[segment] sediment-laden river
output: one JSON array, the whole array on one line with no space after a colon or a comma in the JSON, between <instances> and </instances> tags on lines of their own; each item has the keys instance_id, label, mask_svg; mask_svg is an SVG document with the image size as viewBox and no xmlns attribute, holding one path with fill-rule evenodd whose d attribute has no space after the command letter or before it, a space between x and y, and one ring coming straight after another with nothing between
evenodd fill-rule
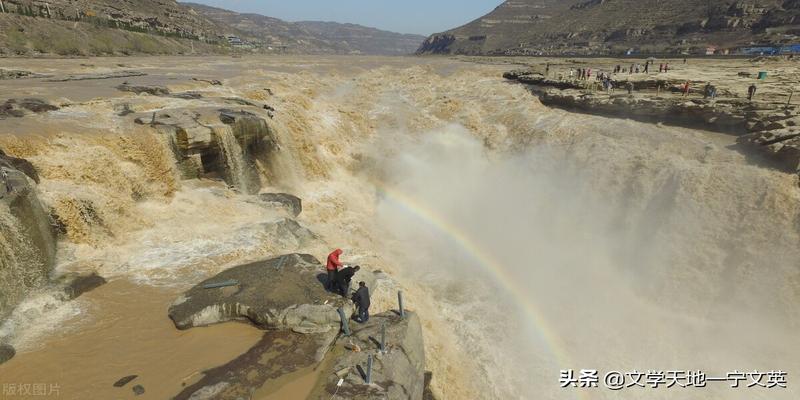
<instances>
[{"instance_id":1,"label":"sediment-laden river","mask_svg":"<svg viewBox=\"0 0 800 400\"><path fill-rule=\"evenodd\" d=\"M0 325L0 339L14 346L18 355L0 367L0 384L56 384L61 399L117 398L112 382L135 373L148 391L140 398L167 399L207 369L225 363L251 347L261 337L256 329L239 323L178 332L166 315L167 307L183 290L228 267L290 251L303 251L323 259L331 249L341 247L346 261L389 272L404 290L409 304L422 318L433 391L440 399L790 399L798 397L791 375L800 369L800 195L795 176L765 167L736 149L734 136L577 114L545 108L523 87L502 81L504 68L443 59L330 57L257 58L141 58L74 60L0 60L0 66L57 76L137 70L147 75L50 83L45 79L0 81L2 98L38 97L59 106L59 110L0 120L0 149L31 162L41 178L37 191L42 203L62 224L55 273L96 271L111 282L68 303L44 288L21 292L5 279L0 290L22 294L22 300ZM175 145L155 125L157 114L245 108L262 118L275 141L268 152L240 144L215 128L220 151L197 156L196 164L214 173L188 178L187 164L175 159ZM567 369L610 371L702 370L721 377L732 371L789 371L789 388L730 388L728 383L709 383L706 388L560 388L559 373ZM266 230L263 225L284 216L258 202L258 192L291 192L304 200L299 222L322 237L323 243L306 248ZM4 269L25 270L24 246L14 239L14 220L1 208ZM130 86L161 86L184 96L137 94L114 89L125 82ZM375 312L393 307L391 294L379 294ZM304 398L302 385L292 385L288 397Z\"/></svg>"}]
</instances>

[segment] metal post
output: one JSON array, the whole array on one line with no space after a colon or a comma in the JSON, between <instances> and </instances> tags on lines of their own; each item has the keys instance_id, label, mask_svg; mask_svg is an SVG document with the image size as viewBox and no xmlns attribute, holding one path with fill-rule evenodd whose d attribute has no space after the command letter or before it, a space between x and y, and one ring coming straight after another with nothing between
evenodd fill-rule
<instances>
[{"instance_id":1,"label":"metal post","mask_svg":"<svg viewBox=\"0 0 800 400\"><path fill-rule=\"evenodd\" d=\"M367 385L371 384L371 376L372 370L373 358L371 354L368 357L367 363L366 378L365 380Z\"/></svg>"},{"instance_id":2,"label":"metal post","mask_svg":"<svg viewBox=\"0 0 800 400\"><path fill-rule=\"evenodd\" d=\"M399 309L400 317L403 318L405 317L405 313L403 303L403 298L402 291L398 291L398 295Z\"/></svg>"},{"instance_id":3,"label":"metal post","mask_svg":"<svg viewBox=\"0 0 800 400\"><path fill-rule=\"evenodd\" d=\"M386 351L385 339L386 337L386 324L384 321L381 326L381 334L380 349L381 353L385 353Z\"/></svg>"},{"instance_id":4,"label":"metal post","mask_svg":"<svg viewBox=\"0 0 800 400\"><path fill-rule=\"evenodd\" d=\"M346 336L350 336L351 332L350 333L349 323L343 308L339 306L338 311L342 324L342 329L345 335Z\"/></svg>"}]
</instances>

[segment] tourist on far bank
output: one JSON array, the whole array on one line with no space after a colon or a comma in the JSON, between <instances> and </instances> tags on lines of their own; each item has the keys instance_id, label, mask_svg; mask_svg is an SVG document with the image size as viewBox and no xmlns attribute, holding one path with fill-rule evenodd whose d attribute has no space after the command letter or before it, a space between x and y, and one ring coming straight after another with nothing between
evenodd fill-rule
<instances>
[{"instance_id":1,"label":"tourist on far bank","mask_svg":"<svg viewBox=\"0 0 800 400\"><path fill-rule=\"evenodd\" d=\"M548 76L549 76L550 69L550 65L548 62L546 65L546 71L545 75Z\"/></svg>"},{"instance_id":2,"label":"tourist on far bank","mask_svg":"<svg viewBox=\"0 0 800 400\"><path fill-rule=\"evenodd\" d=\"M634 89L634 84L632 81L628 81L627 84L627 90L629 95L632 95L632 93Z\"/></svg>"},{"instance_id":3,"label":"tourist on far bank","mask_svg":"<svg viewBox=\"0 0 800 400\"><path fill-rule=\"evenodd\" d=\"M669 70L669 64L667 63L665 63L664 67L664 71L666 74Z\"/></svg>"},{"instance_id":4,"label":"tourist on far bank","mask_svg":"<svg viewBox=\"0 0 800 400\"><path fill-rule=\"evenodd\" d=\"M711 96L711 91L713 86L712 86L710 82L708 82L704 88L704 99L706 99Z\"/></svg>"},{"instance_id":5,"label":"tourist on far bank","mask_svg":"<svg viewBox=\"0 0 800 400\"><path fill-rule=\"evenodd\" d=\"M757 87L754 82L748 89L748 101L752 101L753 98L756 93L757 89Z\"/></svg>"},{"instance_id":6,"label":"tourist on far bank","mask_svg":"<svg viewBox=\"0 0 800 400\"><path fill-rule=\"evenodd\" d=\"M575 75L575 70L574 68L570 68L569 77L571 82L572 80L573 82Z\"/></svg>"},{"instance_id":7,"label":"tourist on far bank","mask_svg":"<svg viewBox=\"0 0 800 400\"><path fill-rule=\"evenodd\" d=\"M328 255L327 260L326 268L327 272L327 276L326 289L330 291L336 291L337 273L339 268L343 266L343 264L339 258L343 252L341 249L337 249Z\"/></svg>"},{"instance_id":8,"label":"tourist on far bank","mask_svg":"<svg viewBox=\"0 0 800 400\"><path fill-rule=\"evenodd\" d=\"M350 290L351 281L356 272L360 271L360 266L350 267L349 266L342 269L336 274L337 286L337 290L339 291L340 295L346 298L349 294Z\"/></svg>"},{"instance_id":9,"label":"tourist on far bank","mask_svg":"<svg viewBox=\"0 0 800 400\"><path fill-rule=\"evenodd\" d=\"M664 65L662 62L659 67L659 73L662 73L664 69Z\"/></svg>"},{"instance_id":10,"label":"tourist on far bank","mask_svg":"<svg viewBox=\"0 0 800 400\"><path fill-rule=\"evenodd\" d=\"M634 64L631 64L629 71L629 74L632 74L634 70L634 66L635 68Z\"/></svg>"},{"instance_id":11,"label":"tourist on far bank","mask_svg":"<svg viewBox=\"0 0 800 400\"><path fill-rule=\"evenodd\" d=\"M356 321L360 323L366 323L369 319L370 296L369 291L364 281L359 282L359 287L352 297L352 300L355 304L357 308L357 315L355 318Z\"/></svg>"},{"instance_id":12,"label":"tourist on far bank","mask_svg":"<svg viewBox=\"0 0 800 400\"><path fill-rule=\"evenodd\" d=\"M683 88L683 96L686 97L688 96L690 89L690 81L686 81Z\"/></svg>"},{"instance_id":13,"label":"tourist on far bank","mask_svg":"<svg viewBox=\"0 0 800 400\"><path fill-rule=\"evenodd\" d=\"M649 73L649 69L650 61L647 61L644 67L644 73L647 74Z\"/></svg>"}]
</instances>

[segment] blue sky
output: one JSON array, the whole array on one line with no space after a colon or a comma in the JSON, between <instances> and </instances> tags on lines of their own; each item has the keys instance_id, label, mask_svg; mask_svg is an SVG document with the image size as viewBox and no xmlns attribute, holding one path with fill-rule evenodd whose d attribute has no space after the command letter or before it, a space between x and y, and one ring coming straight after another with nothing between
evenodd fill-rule
<instances>
[{"instance_id":1,"label":"blue sky","mask_svg":"<svg viewBox=\"0 0 800 400\"><path fill-rule=\"evenodd\" d=\"M487 13L500 4L504 0L191 0L194 2L232 10L239 12L251 12L291 21L316 20L354 23L402 33L413 33L425 35L442 31L462 25Z\"/></svg>"}]
</instances>

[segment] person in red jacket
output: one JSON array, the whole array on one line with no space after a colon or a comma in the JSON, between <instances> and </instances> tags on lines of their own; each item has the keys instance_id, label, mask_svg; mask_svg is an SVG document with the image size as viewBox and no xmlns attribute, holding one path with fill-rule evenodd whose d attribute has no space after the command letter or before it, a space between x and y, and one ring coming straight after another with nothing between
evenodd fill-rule
<instances>
[{"instance_id":1,"label":"person in red jacket","mask_svg":"<svg viewBox=\"0 0 800 400\"><path fill-rule=\"evenodd\" d=\"M332 292L336 288L336 277L338 269L343 265L339 258L343 252L341 249L337 249L328 255L326 268L328 277L326 284L326 288Z\"/></svg>"}]
</instances>

